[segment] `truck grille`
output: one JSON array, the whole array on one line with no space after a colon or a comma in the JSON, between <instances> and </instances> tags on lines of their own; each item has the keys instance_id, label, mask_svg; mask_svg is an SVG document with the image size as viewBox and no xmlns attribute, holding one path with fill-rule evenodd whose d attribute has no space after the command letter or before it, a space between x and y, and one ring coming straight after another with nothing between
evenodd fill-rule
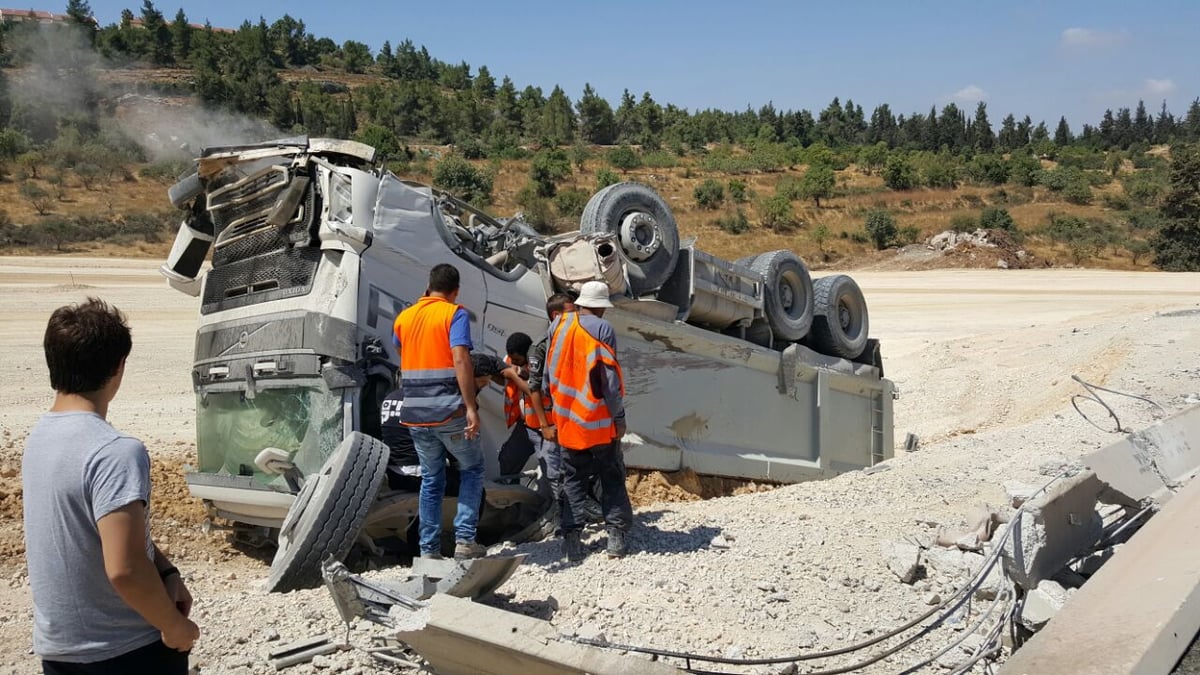
<instances>
[{"instance_id":1,"label":"truck grille","mask_svg":"<svg viewBox=\"0 0 1200 675\"><path fill-rule=\"evenodd\" d=\"M213 268L290 247L310 245L315 234L312 230L316 220L316 191L309 184L295 214L280 227L273 227L266 221L292 176L286 166L272 165L213 190L208 196L207 206L216 234L213 256Z\"/></svg>"},{"instance_id":2,"label":"truck grille","mask_svg":"<svg viewBox=\"0 0 1200 675\"><path fill-rule=\"evenodd\" d=\"M318 248L303 247L284 249L251 258L228 263L220 267L214 267L208 274L205 282L201 313L206 314L262 302L307 294L311 290L322 251Z\"/></svg>"}]
</instances>

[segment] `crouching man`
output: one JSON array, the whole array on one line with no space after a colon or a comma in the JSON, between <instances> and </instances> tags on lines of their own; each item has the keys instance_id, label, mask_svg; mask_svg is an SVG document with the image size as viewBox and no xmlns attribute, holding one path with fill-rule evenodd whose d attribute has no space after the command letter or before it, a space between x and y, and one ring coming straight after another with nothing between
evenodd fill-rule
<instances>
[{"instance_id":1,"label":"crouching man","mask_svg":"<svg viewBox=\"0 0 1200 675\"><path fill-rule=\"evenodd\" d=\"M106 422L108 407L120 388L131 344L131 333L121 313L99 300L89 299L86 303L58 308L51 316L44 337L44 351L56 400L29 433L22 462L26 555L34 608L33 651L43 659L43 672L52 675L98 675L136 673L183 675L188 672L188 653L199 636L199 628L188 617L193 601L179 574L150 538L150 459L142 442L116 430Z\"/></svg>"}]
</instances>

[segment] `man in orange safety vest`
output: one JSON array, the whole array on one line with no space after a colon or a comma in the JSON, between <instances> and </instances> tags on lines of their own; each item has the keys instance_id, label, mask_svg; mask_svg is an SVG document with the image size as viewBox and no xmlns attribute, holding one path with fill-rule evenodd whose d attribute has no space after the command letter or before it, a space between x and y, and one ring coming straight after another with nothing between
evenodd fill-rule
<instances>
[{"instance_id":1,"label":"man in orange safety vest","mask_svg":"<svg viewBox=\"0 0 1200 675\"><path fill-rule=\"evenodd\" d=\"M558 441L562 448L564 476L561 521L564 555L571 561L579 561L586 555L581 540L582 518L589 495L588 486L593 475L600 480L602 505L608 538L607 551L610 557L623 557L627 552L626 536L633 523L632 509L625 484L625 469L619 442L626 430L622 374L616 355L616 337L612 326L602 318L606 309L613 307L605 282L593 281L584 284L576 301L577 312L562 314L551 327L545 374L552 403Z\"/></svg>"}]
</instances>

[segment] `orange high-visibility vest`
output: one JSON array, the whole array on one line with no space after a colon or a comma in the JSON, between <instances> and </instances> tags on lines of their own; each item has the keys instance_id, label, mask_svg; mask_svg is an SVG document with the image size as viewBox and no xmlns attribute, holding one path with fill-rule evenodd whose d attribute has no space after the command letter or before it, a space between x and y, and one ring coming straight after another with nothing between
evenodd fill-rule
<instances>
[{"instance_id":1,"label":"orange high-visibility vest","mask_svg":"<svg viewBox=\"0 0 1200 675\"><path fill-rule=\"evenodd\" d=\"M615 368L621 385L621 395L624 395L622 372L611 347L595 338L580 325L577 312L563 314L552 329L546 369L547 386L553 403L553 417L558 430L558 442L565 449L580 450L608 443L616 438L616 427L604 399L596 396L590 384L590 373L595 366L602 364Z\"/></svg>"},{"instance_id":2,"label":"orange high-visibility vest","mask_svg":"<svg viewBox=\"0 0 1200 675\"><path fill-rule=\"evenodd\" d=\"M505 390L504 410L507 426L512 427L523 415L525 424L527 428L536 430L542 428L536 414L534 405L531 398L521 393L514 381L507 380ZM548 397L543 397L543 409L548 420L552 419L552 410L548 405ZM511 365L510 359L506 357L505 362Z\"/></svg>"},{"instance_id":3,"label":"orange high-visibility vest","mask_svg":"<svg viewBox=\"0 0 1200 675\"><path fill-rule=\"evenodd\" d=\"M450 342L450 325L459 306L441 298L425 296L400 313L394 322L394 332L400 343L401 385L404 392L404 404L401 409L401 423L407 426L435 426L455 415L465 405L458 385Z\"/></svg>"},{"instance_id":4,"label":"orange high-visibility vest","mask_svg":"<svg viewBox=\"0 0 1200 675\"><path fill-rule=\"evenodd\" d=\"M512 427L521 418L522 400L522 396L519 389L512 380L506 380L505 384L504 399L504 412L507 427ZM504 362L511 366L511 360L506 355Z\"/></svg>"}]
</instances>

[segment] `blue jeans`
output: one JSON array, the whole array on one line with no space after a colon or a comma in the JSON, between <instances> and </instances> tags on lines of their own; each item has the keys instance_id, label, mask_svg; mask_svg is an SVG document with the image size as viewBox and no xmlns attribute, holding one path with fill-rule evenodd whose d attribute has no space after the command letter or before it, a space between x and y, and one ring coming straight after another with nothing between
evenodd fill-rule
<instances>
[{"instance_id":1,"label":"blue jeans","mask_svg":"<svg viewBox=\"0 0 1200 675\"><path fill-rule=\"evenodd\" d=\"M422 478L419 501L419 544L422 554L439 553L441 546L442 503L445 492L447 452L457 460L460 471L460 481L454 525L456 542L474 542L482 498L484 465L479 439L467 440L465 434L466 416L452 419L438 426L428 427L409 427L422 471Z\"/></svg>"}]
</instances>

